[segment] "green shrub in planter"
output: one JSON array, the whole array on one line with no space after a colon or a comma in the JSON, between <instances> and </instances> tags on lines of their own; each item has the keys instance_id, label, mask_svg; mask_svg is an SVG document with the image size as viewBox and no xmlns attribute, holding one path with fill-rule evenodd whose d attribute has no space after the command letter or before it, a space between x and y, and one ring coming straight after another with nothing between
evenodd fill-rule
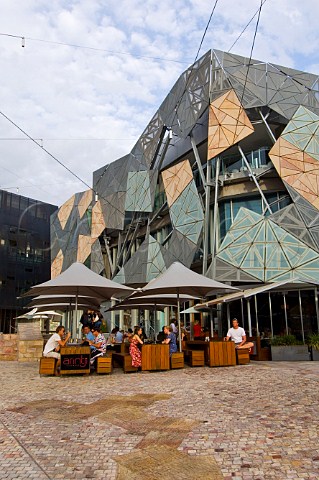
<instances>
[{"instance_id":1,"label":"green shrub in planter","mask_svg":"<svg viewBox=\"0 0 319 480\"><path fill-rule=\"evenodd\" d=\"M294 335L285 335L283 336L273 337L271 340L271 353L273 361L310 361L310 356L308 350L308 346L303 344L303 342L297 340Z\"/></svg>"},{"instance_id":2,"label":"green shrub in planter","mask_svg":"<svg viewBox=\"0 0 319 480\"><path fill-rule=\"evenodd\" d=\"M319 361L319 333L313 333L307 337L307 344L311 349L311 359L315 361Z\"/></svg>"},{"instance_id":3,"label":"green shrub in planter","mask_svg":"<svg viewBox=\"0 0 319 480\"><path fill-rule=\"evenodd\" d=\"M297 345L301 345L304 343L296 339L297 338L293 335L284 335L282 336L274 336L270 341L270 342L272 346L284 346Z\"/></svg>"},{"instance_id":4,"label":"green shrub in planter","mask_svg":"<svg viewBox=\"0 0 319 480\"><path fill-rule=\"evenodd\" d=\"M313 333L307 337L307 345L311 347L316 350L319 350L319 333Z\"/></svg>"}]
</instances>

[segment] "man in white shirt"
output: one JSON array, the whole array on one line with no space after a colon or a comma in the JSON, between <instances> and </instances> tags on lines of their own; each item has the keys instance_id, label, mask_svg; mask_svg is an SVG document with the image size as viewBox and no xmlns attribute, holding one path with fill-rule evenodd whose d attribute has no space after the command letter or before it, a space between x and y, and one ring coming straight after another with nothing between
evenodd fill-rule
<instances>
[{"instance_id":1,"label":"man in white shirt","mask_svg":"<svg viewBox=\"0 0 319 480\"><path fill-rule=\"evenodd\" d=\"M56 333L53 334L47 342L44 349L43 354L44 357L52 357L57 359L56 368L55 373L58 374L58 370L60 367L61 360L61 356L59 352L61 346L65 346L70 337L70 331L66 336L64 340L63 339L65 332L65 328L61 325L56 328Z\"/></svg>"},{"instance_id":2,"label":"man in white shirt","mask_svg":"<svg viewBox=\"0 0 319 480\"><path fill-rule=\"evenodd\" d=\"M233 327L228 330L227 335L224 339L226 341L230 341L228 340L234 341L236 349L237 348L251 348L255 345L251 342L247 342L246 344L246 335L245 330L241 327L239 327L238 321L235 317L232 321L232 326Z\"/></svg>"}]
</instances>

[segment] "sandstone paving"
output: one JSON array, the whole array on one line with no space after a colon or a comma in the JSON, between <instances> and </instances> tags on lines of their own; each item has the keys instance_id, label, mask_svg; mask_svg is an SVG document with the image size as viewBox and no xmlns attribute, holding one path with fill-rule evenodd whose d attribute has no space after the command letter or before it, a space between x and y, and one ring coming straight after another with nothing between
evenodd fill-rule
<instances>
[{"instance_id":1,"label":"sandstone paving","mask_svg":"<svg viewBox=\"0 0 319 480\"><path fill-rule=\"evenodd\" d=\"M119 368L110 376L39 377L37 363L1 362L0 415L0 479L108 479L112 480L203 479L253 480L272 479L319 479L319 408L319 362L253 362L248 365L220 368L189 368L164 372L123 374Z\"/></svg>"}]
</instances>

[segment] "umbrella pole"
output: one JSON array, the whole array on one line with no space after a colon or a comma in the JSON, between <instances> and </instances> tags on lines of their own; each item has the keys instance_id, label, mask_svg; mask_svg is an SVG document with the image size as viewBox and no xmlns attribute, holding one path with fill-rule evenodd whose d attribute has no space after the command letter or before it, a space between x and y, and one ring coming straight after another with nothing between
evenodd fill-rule
<instances>
[{"instance_id":1,"label":"umbrella pole","mask_svg":"<svg viewBox=\"0 0 319 480\"><path fill-rule=\"evenodd\" d=\"M154 338L154 343L156 340L156 333L157 317L157 306L155 302L154 315L154 328L153 332Z\"/></svg>"},{"instance_id":2,"label":"umbrella pole","mask_svg":"<svg viewBox=\"0 0 319 480\"><path fill-rule=\"evenodd\" d=\"M177 312L178 326L179 344L179 352L182 352L182 345L181 332L180 315L180 302L179 289L177 289Z\"/></svg>"},{"instance_id":3,"label":"umbrella pole","mask_svg":"<svg viewBox=\"0 0 319 480\"><path fill-rule=\"evenodd\" d=\"M68 325L67 327L69 332L71 331L71 323L72 319L71 314L71 299L70 297L69 309L67 317Z\"/></svg>"},{"instance_id":4,"label":"umbrella pole","mask_svg":"<svg viewBox=\"0 0 319 480\"><path fill-rule=\"evenodd\" d=\"M75 301L76 299L75 308L74 330L76 336L77 334L77 318L78 302L78 292L76 295Z\"/></svg>"},{"instance_id":5,"label":"umbrella pole","mask_svg":"<svg viewBox=\"0 0 319 480\"><path fill-rule=\"evenodd\" d=\"M210 319L210 328L211 338L214 338L214 326L213 315L213 311L211 308L209 313Z\"/></svg>"}]
</instances>

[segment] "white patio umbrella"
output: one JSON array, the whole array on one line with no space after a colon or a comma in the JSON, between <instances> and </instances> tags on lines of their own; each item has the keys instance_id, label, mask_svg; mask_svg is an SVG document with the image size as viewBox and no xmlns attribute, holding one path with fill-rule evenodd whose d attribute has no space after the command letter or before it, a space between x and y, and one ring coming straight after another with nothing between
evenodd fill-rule
<instances>
[{"instance_id":1,"label":"white patio umbrella","mask_svg":"<svg viewBox=\"0 0 319 480\"><path fill-rule=\"evenodd\" d=\"M75 262L65 271L55 278L41 284L33 286L29 291L22 295L23 297L27 296L44 295L64 295L75 296L75 318L77 318L78 300L78 296L87 296L94 297L105 300L109 299L114 295L121 295L124 297L135 291L131 288L117 283L95 273L79 262Z\"/></svg>"},{"instance_id":2,"label":"white patio umbrella","mask_svg":"<svg viewBox=\"0 0 319 480\"><path fill-rule=\"evenodd\" d=\"M179 348L181 352L181 338L180 315L180 295L185 294L203 297L208 295L212 295L218 293L238 290L237 288L212 280L189 269L180 263L175 261L166 271L150 282L143 288L141 296L155 294L162 294L175 293L177 297L177 315L179 335Z\"/></svg>"},{"instance_id":3,"label":"white patio umbrella","mask_svg":"<svg viewBox=\"0 0 319 480\"><path fill-rule=\"evenodd\" d=\"M35 297L31 302L27 303L30 308L32 306L37 307L44 305L62 304L75 305L76 300L76 296L64 295L42 295ZM78 305L85 305L88 307L94 307L99 308L101 303L101 299L94 297L84 296L78 295Z\"/></svg>"},{"instance_id":4,"label":"white patio umbrella","mask_svg":"<svg viewBox=\"0 0 319 480\"><path fill-rule=\"evenodd\" d=\"M17 317L13 317L16 319L26 319L30 320L35 319L46 319L50 317L48 316L63 316L63 315L54 311L50 310L51 311L46 310L41 312L39 312L37 308L36 308L28 312L27 312Z\"/></svg>"}]
</instances>

